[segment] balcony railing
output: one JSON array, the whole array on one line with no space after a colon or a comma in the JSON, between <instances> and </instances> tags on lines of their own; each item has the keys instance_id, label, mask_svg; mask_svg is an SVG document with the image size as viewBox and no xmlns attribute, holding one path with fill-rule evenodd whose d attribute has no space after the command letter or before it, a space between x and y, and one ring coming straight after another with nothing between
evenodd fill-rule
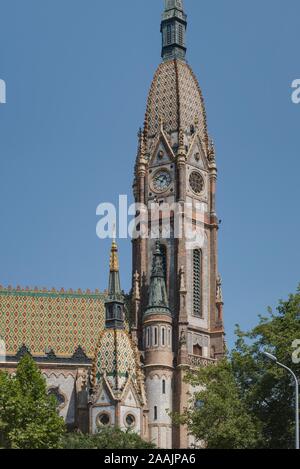
<instances>
[{"instance_id":1,"label":"balcony railing","mask_svg":"<svg viewBox=\"0 0 300 469\"><path fill-rule=\"evenodd\" d=\"M193 367L206 367L210 365L218 363L217 362L217 360L210 358L203 357L194 355L189 355L188 359L189 361L189 365Z\"/></svg>"}]
</instances>

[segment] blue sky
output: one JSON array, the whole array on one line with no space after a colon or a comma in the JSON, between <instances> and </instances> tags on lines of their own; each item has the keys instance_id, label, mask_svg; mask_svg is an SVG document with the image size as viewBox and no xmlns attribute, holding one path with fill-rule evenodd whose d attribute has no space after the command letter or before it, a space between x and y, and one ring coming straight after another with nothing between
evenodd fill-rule
<instances>
[{"instance_id":1,"label":"blue sky","mask_svg":"<svg viewBox=\"0 0 300 469\"><path fill-rule=\"evenodd\" d=\"M1 164L0 285L106 289L109 241L100 241L96 236L96 207L101 201L117 201L117 194L131 194L132 174L137 144L136 134L143 121L147 94L155 70L160 61L160 17L163 0L138 0L106 2L98 0L0 0L0 77L7 83L7 105L0 105L0 160ZM300 77L299 56L300 0L184 0L189 19L188 42L188 59L198 77L206 102L210 135L215 139L219 169L218 213L222 221L219 243L220 269L223 276L227 338L231 346L235 322L247 329L256 323L258 315L295 290L300 279L299 230L300 106L291 102L291 82ZM131 274L131 245L129 240L120 243L123 288L129 290Z\"/></svg>"}]
</instances>

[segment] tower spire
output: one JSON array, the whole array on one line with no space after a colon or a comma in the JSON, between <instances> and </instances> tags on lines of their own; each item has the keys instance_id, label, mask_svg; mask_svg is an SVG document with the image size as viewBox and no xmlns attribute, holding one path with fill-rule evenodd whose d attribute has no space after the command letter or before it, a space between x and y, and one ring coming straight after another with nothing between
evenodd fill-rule
<instances>
[{"instance_id":1,"label":"tower spire","mask_svg":"<svg viewBox=\"0 0 300 469\"><path fill-rule=\"evenodd\" d=\"M120 329L124 329L124 300L121 288L119 270L118 247L114 237L112 244L110 258L110 268L109 279L108 298L105 303L106 313L106 323L105 321L106 328Z\"/></svg>"},{"instance_id":2,"label":"tower spire","mask_svg":"<svg viewBox=\"0 0 300 469\"><path fill-rule=\"evenodd\" d=\"M110 260L110 264L109 287L109 296L112 298L120 297L121 293L120 279L119 272L119 268L118 247L115 238L112 243L111 249Z\"/></svg>"},{"instance_id":3,"label":"tower spire","mask_svg":"<svg viewBox=\"0 0 300 469\"><path fill-rule=\"evenodd\" d=\"M175 59L185 60L186 52L186 40L185 40L187 24L187 17L184 11L182 0L165 0L165 7L163 12L161 25L162 41L162 57L164 61Z\"/></svg>"}]
</instances>

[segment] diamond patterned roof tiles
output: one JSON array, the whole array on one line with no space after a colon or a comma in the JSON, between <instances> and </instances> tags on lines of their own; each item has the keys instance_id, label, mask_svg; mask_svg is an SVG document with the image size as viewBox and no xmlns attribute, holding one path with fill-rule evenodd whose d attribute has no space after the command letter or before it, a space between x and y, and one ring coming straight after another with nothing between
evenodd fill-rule
<instances>
[{"instance_id":1,"label":"diamond patterned roof tiles","mask_svg":"<svg viewBox=\"0 0 300 469\"><path fill-rule=\"evenodd\" d=\"M113 389L122 389L127 381L129 375L136 379L139 373L136 354L137 352L128 332L121 330L108 329L103 331L99 340L94 363L94 373L97 383L100 379L104 372L112 388Z\"/></svg>"},{"instance_id":2,"label":"diamond patterned roof tiles","mask_svg":"<svg viewBox=\"0 0 300 469\"><path fill-rule=\"evenodd\" d=\"M80 291L75 292L39 291L4 289L0 287L0 338L5 342L7 356L15 356L22 345L25 345L33 356L44 356L47 349L52 349L57 357L72 357L76 349L81 346L88 358L93 358L99 337L104 328L105 309L104 307L105 295L98 292L93 293L89 292L85 293Z\"/></svg>"},{"instance_id":3,"label":"diamond patterned roof tiles","mask_svg":"<svg viewBox=\"0 0 300 469\"><path fill-rule=\"evenodd\" d=\"M146 123L149 137L153 137L158 132L160 119L163 119L164 128L167 133L178 132L181 127L184 131L189 130L191 125L194 125L197 119L201 137L207 145L208 140L206 114L203 97L197 80L192 70L188 64L179 60L172 60L160 64L155 74L151 87L148 98L146 117Z\"/></svg>"}]
</instances>

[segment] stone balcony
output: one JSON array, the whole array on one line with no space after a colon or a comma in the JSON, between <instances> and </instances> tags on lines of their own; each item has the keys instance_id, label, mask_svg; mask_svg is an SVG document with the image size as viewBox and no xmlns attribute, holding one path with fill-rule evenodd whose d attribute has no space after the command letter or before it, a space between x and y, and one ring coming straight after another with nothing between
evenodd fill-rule
<instances>
[{"instance_id":1,"label":"stone balcony","mask_svg":"<svg viewBox=\"0 0 300 469\"><path fill-rule=\"evenodd\" d=\"M216 364L217 360L210 358L193 355L190 354L188 357L188 362L191 367L206 367L213 364Z\"/></svg>"}]
</instances>

